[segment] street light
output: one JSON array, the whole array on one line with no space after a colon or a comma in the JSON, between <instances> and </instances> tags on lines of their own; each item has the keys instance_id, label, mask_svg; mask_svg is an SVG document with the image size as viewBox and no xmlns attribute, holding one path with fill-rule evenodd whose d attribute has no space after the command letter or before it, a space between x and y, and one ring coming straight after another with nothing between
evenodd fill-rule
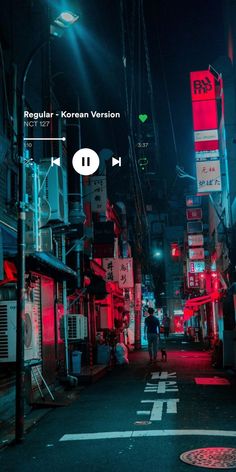
<instances>
[{"instance_id":1,"label":"street light","mask_svg":"<svg viewBox=\"0 0 236 472\"><path fill-rule=\"evenodd\" d=\"M72 25L79 19L78 15L70 11L63 11L54 21L50 26L50 33L52 36L61 37L63 34L65 29L69 28Z\"/></svg>"},{"instance_id":2,"label":"street light","mask_svg":"<svg viewBox=\"0 0 236 472\"><path fill-rule=\"evenodd\" d=\"M19 191L18 212L17 235L18 262L17 293L17 322L16 345L16 397L15 428L15 441L20 443L23 439L24 431L24 378L25 374L24 357L24 327L25 305L25 258L26 240L25 236L26 228L26 212L27 208L26 187L26 159L24 147L24 121L25 99L25 88L26 82L30 68L34 59L48 42L48 38L46 41L42 42L33 49L24 67L20 84L20 89L18 111L19 120L17 137L19 176ZM77 21L78 16L70 12L63 12L58 18L62 15L61 20L61 25L56 25L61 31ZM62 37L62 33L57 35Z\"/></svg>"}]
</instances>

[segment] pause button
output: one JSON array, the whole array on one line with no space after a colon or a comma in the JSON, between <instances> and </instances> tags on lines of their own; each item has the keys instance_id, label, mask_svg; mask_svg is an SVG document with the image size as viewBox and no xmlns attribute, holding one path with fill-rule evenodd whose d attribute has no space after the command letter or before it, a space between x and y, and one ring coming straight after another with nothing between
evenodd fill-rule
<instances>
[{"instance_id":1,"label":"pause button","mask_svg":"<svg viewBox=\"0 0 236 472\"><path fill-rule=\"evenodd\" d=\"M97 171L100 162L99 157L96 152L91 149L87 148L85 148L78 150L74 155L72 161L73 168L74 168L76 172L82 175L86 176L91 175Z\"/></svg>"}]
</instances>

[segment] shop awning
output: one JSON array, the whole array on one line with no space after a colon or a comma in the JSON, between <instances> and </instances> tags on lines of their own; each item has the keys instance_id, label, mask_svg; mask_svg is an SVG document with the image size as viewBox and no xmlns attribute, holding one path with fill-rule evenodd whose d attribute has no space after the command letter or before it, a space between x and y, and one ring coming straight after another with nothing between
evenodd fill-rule
<instances>
[{"instance_id":1,"label":"shop awning","mask_svg":"<svg viewBox=\"0 0 236 472\"><path fill-rule=\"evenodd\" d=\"M184 321L188 320L191 316L193 316L197 314L197 310L203 305L214 301L219 300L220 296L219 292L217 290L206 295L189 299L186 301L184 309Z\"/></svg>"},{"instance_id":2,"label":"shop awning","mask_svg":"<svg viewBox=\"0 0 236 472\"><path fill-rule=\"evenodd\" d=\"M68 278L68 277L73 278L78 277L75 271L61 261L51 254L44 252L36 252L26 257L28 258L26 260L27 269L43 272L45 275L49 275L54 277L58 280L64 280Z\"/></svg>"},{"instance_id":3,"label":"shop awning","mask_svg":"<svg viewBox=\"0 0 236 472\"><path fill-rule=\"evenodd\" d=\"M106 275L106 270L98 263L94 260L90 260L90 267L94 274L103 278L104 280Z\"/></svg>"}]
</instances>

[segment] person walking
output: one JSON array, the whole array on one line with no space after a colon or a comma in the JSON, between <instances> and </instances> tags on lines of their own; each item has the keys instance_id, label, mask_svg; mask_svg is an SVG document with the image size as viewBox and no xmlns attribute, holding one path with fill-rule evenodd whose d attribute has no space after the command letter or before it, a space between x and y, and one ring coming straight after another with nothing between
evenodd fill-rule
<instances>
[{"instance_id":1,"label":"person walking","mask_svg":"<svg viewBox=\"0 0 236 472\"><path fill-rule=\"evenodd\" d=\"M170 325L170 319L168 315L166 313L163 318L164 334L165 339L169 337Z\"/></svg>"},{"instance_id":2,"label":"person walking","mask_svg":"<svg viewBox=\"0 0 236 472\"><path fill-rule=\"evenodd\" d=\"M159 338L160 326L159 320L154 316L154 309L150 307L149 306L148 311L149 316L145 319L144 334L144 339L148 339L148 349L150 360L150 362L155 361L156 361L157 357L158 347Z\"/></svg>"}]
</instances>

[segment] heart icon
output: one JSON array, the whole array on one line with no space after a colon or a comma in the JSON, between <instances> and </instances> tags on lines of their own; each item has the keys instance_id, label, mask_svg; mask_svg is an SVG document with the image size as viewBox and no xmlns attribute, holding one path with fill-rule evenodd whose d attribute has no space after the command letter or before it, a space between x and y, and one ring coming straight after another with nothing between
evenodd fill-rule
<instances>
[{"instance_id":1,"label":"heart icon","mask_svg":"<svg viewBox=\"0 0 236 472\"><path fill-rule=\"evenodd\" d=\"M146 114L140 114L139 116L139 120L143 123L148 119L148 115Z\"/></svg>"}]
</instances>

